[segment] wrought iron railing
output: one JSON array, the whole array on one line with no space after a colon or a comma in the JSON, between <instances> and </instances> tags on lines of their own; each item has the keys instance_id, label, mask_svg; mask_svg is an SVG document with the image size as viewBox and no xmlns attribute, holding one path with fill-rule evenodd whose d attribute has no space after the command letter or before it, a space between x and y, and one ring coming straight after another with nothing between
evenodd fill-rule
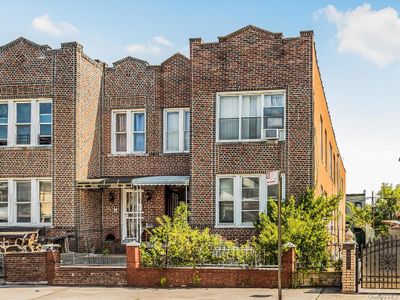
<instances>
[{"instance_id":1,"label":"wrought iron railing","mask_svg":"<svg viewBox=\"0 0 400 300\"><path fill-rule=\"evenodd\" d=\"M60 262L61 266L126 266L126 255L116 255L112 254L108 255L99 254L85 253L79 253L72 252L68 253L62 253Z\"/></svg>"},{"instance_id":2,"label":"wrought iron railing","mask_svg":"<svg viewBox=\"0 0 400 300\"><path fill-rule=\"evenodd\" d=\"M148 254L146 258L142 260L142 266L147 267L158 267L162 268L179 267L217 267L225 268L229 267L234 268L277 268L277 258L276 254L270 252L262 249L256 249L252 247L237 246L219 247L212 249L207 253L203 253L199 255L195 252L191 255L185 257L174 254L174 250L169 247L164 246L162 253L155 253L150 246L146 250Z\"/></svg>"}]
</instances>

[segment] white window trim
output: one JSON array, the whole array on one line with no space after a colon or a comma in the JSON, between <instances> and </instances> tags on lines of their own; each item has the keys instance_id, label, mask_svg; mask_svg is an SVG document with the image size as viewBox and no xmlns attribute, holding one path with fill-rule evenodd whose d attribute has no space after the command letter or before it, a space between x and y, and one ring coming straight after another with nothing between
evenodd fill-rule
<instances>
[{"instance_id":1,"label":"white window trim","mask_svg":"<svg viewBox=\"0 0 400 300\"><path fill-rule=\"evenodd\" d=\"M20 227L28 226L47 227L51 227L54 219L54 215L52 213L52 222L40 223L40 216L39 193L39 182L43 181L47 181L52 182L52 178L8 178L4 179L0 178L0 182L8 182L8 223L0 223L0 227L7 227L11 226ZM16 199L17 195L16 190L16 182L28 182L28 180L31 184L31 222L17 222L17 212L16 208L17 204ZM52 197L52 208L54 205L54 198ZM53 182L52 184L52 196L53 196Z\"/></svg>"},{"instance_id":2,"label":"white window trim","mask_svg":"<svg viewBox=\"0 0 400 300\"><path fill-rule=\"evenodd\" d=\"M189 153L190 151L190 143L189 145L189 149L187 150L184 149L184 132L185 132L184 128L185 112L189 112L190 114L190 109L188 108L165 108L163 114L163 153ZM178 112L179 114L179 150L177 151L168 151L167 148L167 139L166 141L167 133L167 113L169 113L170 112ZM191 119L191 114L190 117ZM189 131L190 133L190 128Z\"/></svg>"},{"instance_id":3,"label":"white window trim","mask_svg":"<svg viewBox=\"0 0 400 300\"><path fill-rule=\"evenodd\" d=\"M129 154L138 155L142 155L146 153L146 149L147 145L146 141L147 137L147 118L145 109L118 109L116 110L112 110L111 116L112 120L111 125L111 153L114 155L131 155ZM144 151L134 151L133 148L133 117L134 113L144 113ZM116 151L116 113L126 113L126 119L127 125L126 123L127 145L127 151Z\"/></svg>"},{"instance_id":4,"label":"white window trim","mask_svg":"<svg viewBox=\"0 0 400 300\"><path fill-rule=\"evenodd\" d=\"M0 104L8 104L8 114L7 145L0 146L0 148L8 148L12 147L16 148L33 147L48 147L53 144L46 145L40 145L38 137L40 133L39 112L39 103L53 103L52 99L48 98L40 98L38 99L1 99ZM16 105L18 103L31 103L31 120L30 124L31 128L30 133L30 144L17 144L17 139L16 135L17 131L16 114L17 114ZM52 107L52 121L51 119L52 130L51 134L53 143L53 104Z\"/></svg>"},{"instance_id":5,"label":"white window trim","mask_svg":"<svg viewBox=\"0 0 400 300\"><path fill-rule=\"evenodd\" d=\"M40 99L42 100L38 100L37 109L37 115L36 113L37 119L37 134L35 137L39 146L50 146L53 142L53 125L54 127L53 120L53 106L52 104L51 106L52 111L51 112L51 123L41 123L40 120L40 104L47 103L52 103L52 101L47 99ZM40 145L39 143L40 129L40 125L51 125L51 130L50 134L51 140L51 144L49 145Z\"/></svg>"},{"instance_id":6,"label":"white window trim","mask_svg":"<svg viewBox=\"0 0 400 300\"><path fill-rule=\"evenodd\" d=\"M216 141L218 143L226 143L249 142L258 142L263 141L263 133L264 115L263 110L265 103L265 96L275 95L279 94L283 95L284 111L284 126L283 131L284 141L286 138L286 90L264 90L262 91L249 91L227 92L220 92L216 94ZM220 96L239 96L239 139L229 140L219 140L219 130L220 108ZM261 135L260 139L241 139L241 133L242 107L242 96L251 96L261 96Z\"/></svg>"},{"instance_id":7,"label":"white window trim","mask_svg":"<svg viewBox=\"0 0 400 300\"><path fill-rule=\"evenodd\" d=\"M267 212L267 198L268 200L266 181L266 174L232 174L230 175L216 175L216 187L215 191L216 195L215 208L215 228L254 228L254 224L250 223L242 223L241 220L242 185L242 177L258 177L260 181L259 182L259 212ZM219 183L221 178L233 178L234 186L234 196L235 194L234 203L234 223L219 223L219 189L220 185Z\"/></svg>"}]
</instances>

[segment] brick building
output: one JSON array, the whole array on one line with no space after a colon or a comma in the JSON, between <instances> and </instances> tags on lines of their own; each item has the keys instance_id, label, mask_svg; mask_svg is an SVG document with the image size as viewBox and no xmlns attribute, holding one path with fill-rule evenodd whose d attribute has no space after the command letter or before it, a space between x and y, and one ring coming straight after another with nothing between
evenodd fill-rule
<instances>
[{"instance_id":1,"label":"brick building","mask_svg":"<svg viewBox=\"0 0 400 300\"><path fill-rule=\"evenodd\" d=\"M318 193L345 194L345 169L337 146L318 68L312 32L301 32L299 37L290 38L251 26L247 26L212 43L203 43L201 39L190 39L190 59L177 53L156 67L131 56L118 61L110 67L85 55L78 43L63 43L60 49L51 49L20 38L0 48L0 228L42 228L46 236L75 234L79 249L119 248L127 241L143 237L143 228L154 226L156 216L171 214L179 201L188 201L191 212L191 224L200 227L209 227L229 238L244 240L253 234L252 223L260 211L265 211L267 200L276 195L276 187L266 187L266 174L274 169L285 173L285 194L298 196L308 187L315 187ZM331 229L338 241L342 240L344 227L344 198Z\"/></svg>"}]
</instances>

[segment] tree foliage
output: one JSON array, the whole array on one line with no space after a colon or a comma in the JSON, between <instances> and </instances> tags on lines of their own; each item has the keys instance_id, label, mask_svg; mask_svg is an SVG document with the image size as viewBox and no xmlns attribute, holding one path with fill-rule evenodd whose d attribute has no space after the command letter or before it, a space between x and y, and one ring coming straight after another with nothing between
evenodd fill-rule
<instances>
[{"instance_id":1,"label":"tree foliage","mask_svg":"<svg viewBox=\"0 0 400 300\"><path fill-rule=\"evenodd\" d=\"M313 190L309 189L297 202L292 196L286 202L282 204L282 244L290 242L296 245L297 260L304 270L321 270L325 269L329 266L330 256L327 247L332 236L328 232L328 225L333 219L333 213L338 207L341 196L334 196L330 197L322 196L315 196ZM256 226L259 231L259 235L255 237L253 242L259 247L271 253L277 253L278 230L277 229L277 203L274 201L268 201L268 214L260 214L260 218Z\"/></svg>"},{"instance_id":2,"label":"tree foliage","mask_svg":"<svg viewBox=\"0 0 400 300\"><path fill-rule=\"evenodd\" d=\"M370 204L366 204L362 207L358 207L351 203L347 204L350 210L350 214L347 215L347 220L352 227L363 228L368 225L374 228L377 236L387 234L388 225L381 223L385 220L397 220L398 216L397 214L400 208L400 185L394 186L386 183L382 183L377 199L373 206Z\"/></svg>"}]
</instances>

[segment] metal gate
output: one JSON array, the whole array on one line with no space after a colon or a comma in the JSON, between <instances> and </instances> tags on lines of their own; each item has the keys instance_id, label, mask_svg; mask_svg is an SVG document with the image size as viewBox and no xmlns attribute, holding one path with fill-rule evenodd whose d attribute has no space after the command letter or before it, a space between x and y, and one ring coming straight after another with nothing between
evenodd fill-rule
<instances>
[{"instance_id":1,"label":"metal gate","mask_svg":"<svg viewBox=\"0 0 400 300\"><path fill-rule=\"evenodd\" d=\"M0 253L0 283L4 283L5 275L5 259L4 254Z\"/></svg>"},{"instance_id":2,"label":"metal gate","mask_svg":"<svg viewBox=\"0 0 400 300\"><path fill-rule=\"evenodd\" d=\"M359 263L359 281L361 284L361 288L380 289L400 289L400 238L391 236L387 238L382 238L368 243L364 246L359 246L359 259L357 260Z\"/></svg>"}]
</instances>

